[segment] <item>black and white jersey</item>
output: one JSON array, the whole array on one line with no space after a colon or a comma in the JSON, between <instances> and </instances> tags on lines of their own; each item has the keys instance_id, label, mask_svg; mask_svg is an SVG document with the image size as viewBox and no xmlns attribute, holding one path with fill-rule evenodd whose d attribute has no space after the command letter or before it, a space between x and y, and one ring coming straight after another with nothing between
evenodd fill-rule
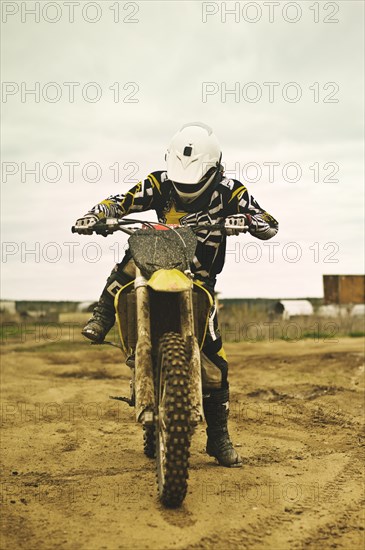
<instances>
[{"instance_id":1,"label":"black and white jersey","mask_svg":"<svg viewBox=\"0 0 365 550\"><path fill-rule=\"evenodd\" d=\"M155 210L159 221L166 224L194 225L206 223L220 224L229 216L243 214L249 214L250 223L249 232L254 236L262 240L271 239L278 232L278 223L273 217L260 207L241 182L220 176L219 181L208 195L204 205L194 206L195 202L186 206L179 198L172 183L167 177L166 171L155 171L124 194L113 195L94 206L90 212L96 214L100 217L122 217L132 213L150 210ZM222 271L225 259L226 241L226 236L219 231L200 230L197 235L198 243L192 269L196 277L204 281L209 279L213 284L217 274Z\"/></svg>"}]
</instances>

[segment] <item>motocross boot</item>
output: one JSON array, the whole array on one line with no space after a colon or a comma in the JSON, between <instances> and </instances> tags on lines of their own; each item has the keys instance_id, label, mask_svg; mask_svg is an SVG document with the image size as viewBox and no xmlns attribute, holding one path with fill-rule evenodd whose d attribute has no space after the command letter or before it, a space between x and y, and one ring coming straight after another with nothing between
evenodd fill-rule
<instances>
[{"instance_id":1,"label":"motocross boot","mask_svg":"<svg viewBox=\"0 0 365 550\"><path fill-rule=\"evenodd\" d=\"M93 315L89 320L81 332L84 336L94 342L99 344L103 342L106 335L113 326L115 321L115 317L114 298L119 289L133 279L132 273L127 273L126 270L130 261L130 254L126 253L125 257L120 264L116 264L108 278L105 286L97 304L93 311Z\"/></svg>"},{"instance_id":2,"label":"motocross boot","mask_svg":"<svg viewBox=\"0 0 365 550\"><path fill-rule=\"evenodd\" d=\"M208 438L207 442L206 451L209 455L216 458L220 465L227 467L242 467L242 459L234 448L229 436L227 424L229 412L229 388L224 389L211 390L209 395L203 397L203 405L205 417L207 424L207 434Z\"/></svg>"},{"instance_id":3,"label":"motocross boot","mask_svg":"<svg viewBox=\"0 0 365 550\"><path fill-rule=\"evenodd\" d=\"M115 311L113 301L113 299L107 300L102 296L93 311L93 314L81 332L83 336L84 336L93 342L99 344L103 342L106 335L113 326L115 321Z\"/></svg>"}]
</instances>

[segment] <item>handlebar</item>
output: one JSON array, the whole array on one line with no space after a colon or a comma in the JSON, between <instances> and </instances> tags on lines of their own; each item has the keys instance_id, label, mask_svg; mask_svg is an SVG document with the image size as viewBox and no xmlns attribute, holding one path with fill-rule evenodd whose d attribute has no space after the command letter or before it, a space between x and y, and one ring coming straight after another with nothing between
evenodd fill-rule
<instances>
[{"instance_id":1,"label":"handlebar","mask_svg":"<svg viewBox=\"0 0 365 550\"><path fill-rule=\"evenodd\" d=\"M88 228L92 233L101 234L111 234L116 231L120 230L126 233L131 235L136 229L129 228L124 226L131 224L138 223L146 223L139 220L127 219L108 218L103 222L97 222L93 225L89 226ZM72 233L81 233L77 229L86 229L81 226L74 225L71 228Z\"/></svg>"},{"instance_id":2,"label":"handlebar","mask_svg":"<svg viewBox=\"0 0 365 550\"><path fill-rule=\"evenodd\" d=\"M138 228L126 227L132 224L138 224L150 228L162 227L166 229L177 228L173 225L171 226L159 222L155 222L139 220L128 218L108 218L103 222L96 222L94 225L88 226L87 231L105 236L109 235L117 231L121 231L131 236ZM219 231L223 234L227 234L227 229L233 230L239 233L244 233L248 231L248 226L227 226L223 223L219 224L206 224L188 225L182 225L177 227L188 227L195 233L202 230ZM74 225L71 229L72 233L84 234L86 227Z\"/></svg>"}]
</instances>

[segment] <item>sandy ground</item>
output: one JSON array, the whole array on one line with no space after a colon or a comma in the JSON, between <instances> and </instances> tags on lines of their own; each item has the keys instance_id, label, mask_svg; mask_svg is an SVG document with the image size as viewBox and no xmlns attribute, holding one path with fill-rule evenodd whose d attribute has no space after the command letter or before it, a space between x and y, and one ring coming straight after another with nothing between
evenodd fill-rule
<instances>
[{"instance_id":1,"label":"sandy ground","mask_svg":"<svg viewBox=\"0 0 365 550\"><path fill-rule=\"evenodd\" d=\"M361 427L364 416L364 375L363 342L359 337L330 342L304 341L230 344L225 347L230 358L231 402L230 435L244 457L244 468L230 470L218 466L204 452L205 437L204 426L199 426L193 440L188 494L182 509L164 510L157 500L154 462L144 457L142 450L142 428L134 422L133 411L125 404L107 399L109 395L128 395L129 371L122 361L119 350L107 347L92 347L80 341L31 342L30 338L24 343L7 341L2 350L2 548L51 549L255 549L361 549L364 542L362 461L364 444Z\"/></svg>"}]
</instances>

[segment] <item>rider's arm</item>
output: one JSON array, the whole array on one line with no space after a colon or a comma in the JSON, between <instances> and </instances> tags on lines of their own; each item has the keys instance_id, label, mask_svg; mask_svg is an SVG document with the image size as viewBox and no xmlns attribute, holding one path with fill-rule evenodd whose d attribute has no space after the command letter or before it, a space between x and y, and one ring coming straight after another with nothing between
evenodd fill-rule
<instances>
[{"instance_id":1,"label":"rider's arm","mask_svg":"<svg viewBox=\"0 0 365 550\"><path fill-rule=\"evenodd\" d=\"M131 213L146 211L153 208L157 197L160 193L160 183L159 172L149 174L146 179L141 181L124 194L112 195L102 201L93 207L88 213L96 215L98 218L115 217L120 218Z\"/></svg>"},{"instance_id":2,"label":"rider's arm","mask_svg":"<svg viewBox=\"0 0 365 550\"><path fill-rule=\"evenodd\" d=\"M278 231L278 223L274 217L260 207L256 200L249 193L245 186L242 183L235 181L231 196L228 201L227 208L227 215L230 216L240 214L245 215L247 219L249 227L248 231L252 235L262 240L267 240L275 236Z\"/></svg>"}]
</instances>

